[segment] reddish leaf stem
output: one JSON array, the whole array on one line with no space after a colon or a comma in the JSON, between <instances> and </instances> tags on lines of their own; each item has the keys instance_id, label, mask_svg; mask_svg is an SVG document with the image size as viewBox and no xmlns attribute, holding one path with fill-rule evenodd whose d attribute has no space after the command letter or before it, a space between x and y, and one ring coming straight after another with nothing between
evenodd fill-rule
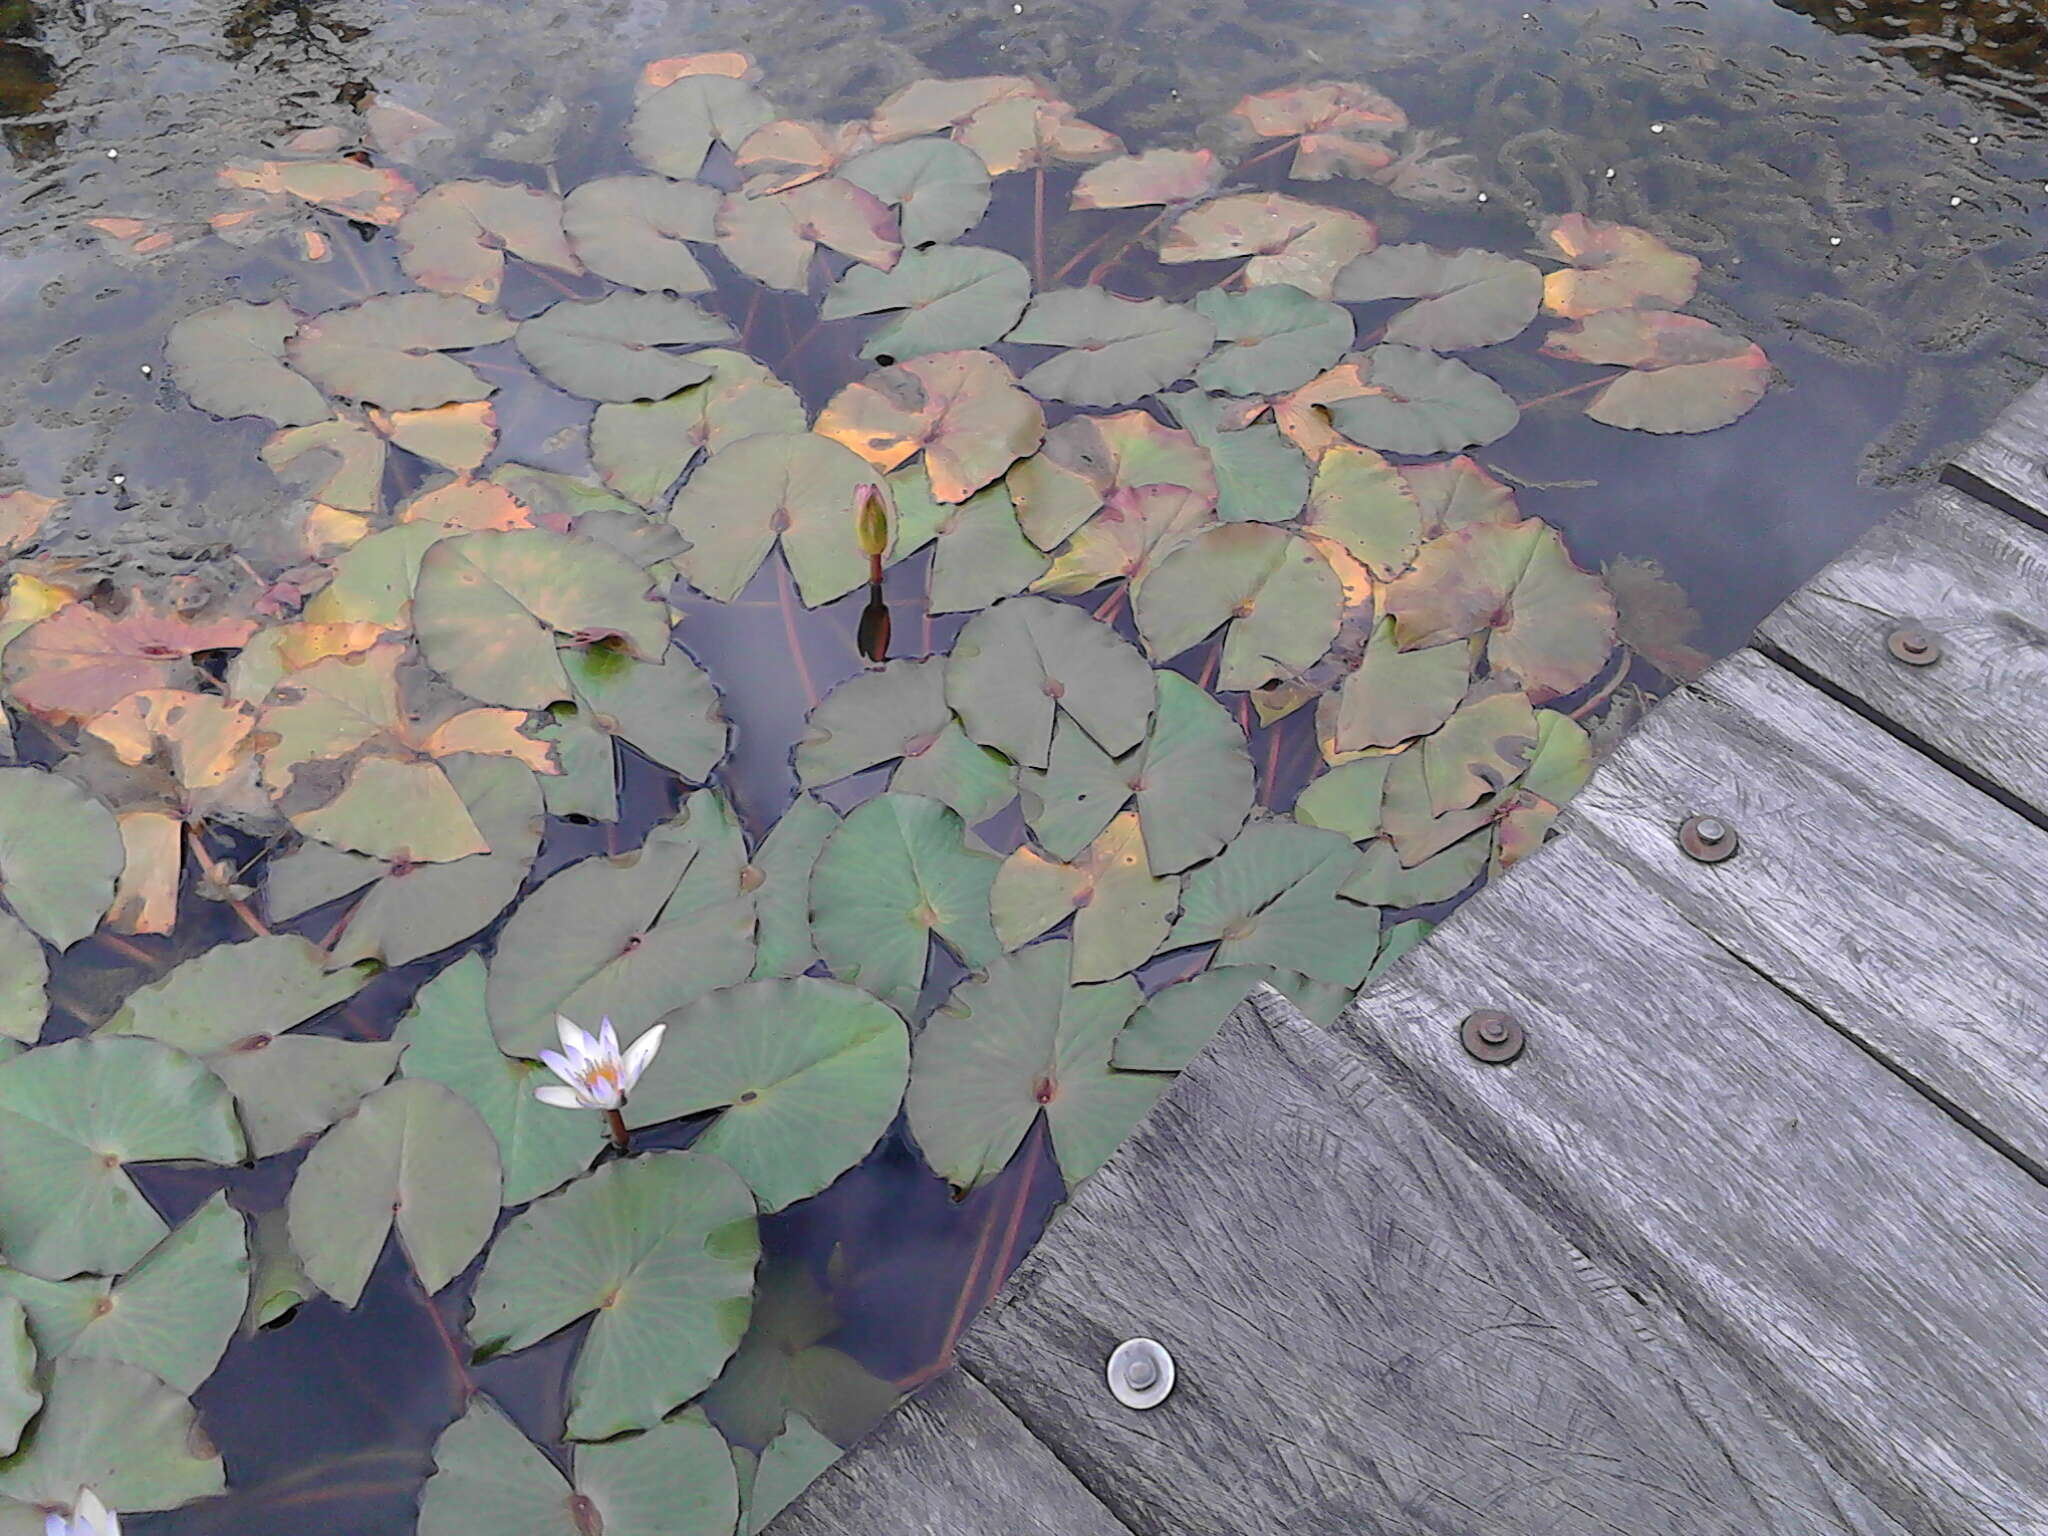
<instances>
[{"instance_id":1,"label":"reddish leaf stem","mask_svg":"<svg viewBox=\"0 0 2048 1536\"><path fill-rule=\"evenodd\" d=\"M779 599L791 659L809 706L815 706L819 701L819 696L806 661L799 633L794 589L785 561L778 561L776 565Z\"/></svg>"},{"instance_id":2,"label":"reddish leaf stem","mask_svg":"<svg viewBox=\"0 0 2048 1536\"><path fill-rule=\"evenodd\" d=\"M185 829L187 845L205 877L214 881L225 890L231 883L230 875L222 870L205 847L197 824L187 823ZM227 903L253 935L259 937L269 937L272 931L240 898L228 896Z\"/></svg>"},{"instance_id":3,"label":"reddish leaf stem","mask_svg":"<svg viewBox=\"0 0 2048 1536\"><path fill-rule=\"evenodd\" d=\"M1166 218L1171 209L1163 207L1158 213L1120 246L1112 255L1089 272L1086 280L1089 285L1100 285L1123 258Z\"/></svg>"},{"instance_id":4,"label":"reddish leaf stem","mask_svg":"<svg viewBox=\"0 0 2048 1536\"><path fill-rule=\"evenodd\" d=\"M1042 289L1045 285L1045 211L1046 177L1044 165L1040 163L1034 171L1033 277L1035 286Z\"/></svg>"},{"instance_id":5,"label":"reddish leaf stem","mask_svg":"<svg viewBox=\"0 0 2048 1536\"><path fill-rule=\"evenodd\" d=\"M1605 385L1612 381L1619 374L1610 374L1587 380L1575 385L1518 403L1519 409L1525 412L1545 404L1574 396Z\"/></svg>"}]
</instances>

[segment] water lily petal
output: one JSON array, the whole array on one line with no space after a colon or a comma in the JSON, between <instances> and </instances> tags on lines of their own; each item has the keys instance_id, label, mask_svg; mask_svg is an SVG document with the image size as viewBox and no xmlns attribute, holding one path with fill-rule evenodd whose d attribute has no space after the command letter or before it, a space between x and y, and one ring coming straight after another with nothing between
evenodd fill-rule
<instances>
[{"instance_id":1,"label":"water lily petal","mask_svg":"<svg viewBox=\"0 0 2048 1536\"><path fill-rule=\"evenodd\" d=\"M623 1058L621 1076L623 1091L629 1093L659 1049L666 1028L666 1024L656 1024L644 1032L626 1051ZM606 1029L609 1037L610 1025L607 1021Z\"/></svg>"},{"instance_id":2,"label":"water lily petal","mask_svg":"<svg viewBox=\"0 0 2048 1536\"><path fill-rule=\"evenodd\" d=\"M564 1085L548 1084L535 1088L535 1098L544 1104L565 1109L575 1109L595 1107L587 1103L576 1089Z\"/></svg>"}]
</instances>

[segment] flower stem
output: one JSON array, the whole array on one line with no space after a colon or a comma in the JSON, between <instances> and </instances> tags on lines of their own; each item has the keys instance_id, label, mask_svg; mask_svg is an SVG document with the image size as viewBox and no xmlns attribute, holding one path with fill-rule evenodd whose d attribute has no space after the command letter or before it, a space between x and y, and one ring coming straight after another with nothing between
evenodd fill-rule
<instances>
[{"instance_id":1,"label":"flower stem","mask_svg":"<svg viewBox=\"0 0 2048 1536\"><path fill-rule=\"evenodd\" d=\"M620 1109L615 1108L606 1111L608 1129L613 1147L623 1155L630 1150L630 1134Z\"/></svg>"}]
</instances>

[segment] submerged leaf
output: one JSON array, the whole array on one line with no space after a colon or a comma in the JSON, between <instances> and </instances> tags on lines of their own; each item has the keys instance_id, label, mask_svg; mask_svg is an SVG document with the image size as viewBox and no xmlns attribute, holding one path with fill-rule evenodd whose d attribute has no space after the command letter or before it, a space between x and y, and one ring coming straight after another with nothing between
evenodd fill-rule
<instances>
[{"instance_id":1,"label":"submerged leaf","mask_svg":"<svg viewBox=\"0 0 2048 1536\"><path fill-rule=\"evenodd\" d=\"M1189 374L1207 353L1216 337L1213 323L1197 312L1162 299L1132 300L1115 296L1096 286L1053 290L1036 297L1008 338L1011 343L1054 346L1068 349L1034 367L1023 377L1024 386L1044 399L1103 406L1135 401Z\"/></svg>"},{"instance_id":2,"label":"submerged leaf","mask_svg":"<svg viewBox=\"0 0 2048 1536\"><path fill-rule=\"evenodd\" d=\"M1256 688L1306 669L1322 656L1337 632L1343 593L1336 573L1308 541L1260 523L1232 523L1212 528L1168 556L1138 589L1133 611L1148 654L1157 661L1170 660L1220 627L1227 626L1217 687L1227 690Z\"/></svg>"},{"instance_id":3,"label":"submerged leaf","mask_svg":"<svg viewBox=\"0 0 2048 1536\"><path fill-rule=\"evenodd\" d=\"M484 1355L523 1350L594 1313L569 1381L567 1435L576 1440L604 1440L631 1430L649 1428L711 1383L745 1331L759 1249L753 1192L730 1167L704 1153L660 1151L611 1162L560 1192L538 1201L510 1224L495 1243L477 1285L468 1335Z\"/></svg>"},{"instance_id":4,"label":"submerged leaf","mask_svg":"<svg viewBox=\"0 0 2048 1536\"><path fill-rule=\"evenodd\" d=\"M967 623L947 661L946 697L970 738L1023 764L1041 768L1047 763L1056 712L1070 718L1110 754L1121 754L1143 738L1154 698L1150 672L1142 658L1110 628L1070 605L1030 596L1002 601Z\"/></svg>"},{"instance_id":5,"label":"submerged leaf","mask_svg":"<svg viewBox=\"0 0 2048 1536\"><path fill-rule=\"evenodd\" d=\"M1372 87L1350 82L1322 82L1246 96L1231 111L1252 139L1295 137L1299 140L1289 175L1296 179L1323 180L1333 175L1362 176L1390 163L1393 157L1382 141L1385 136L1408 125L1404 110Z\"/></svg>"},{"instance_id":6,"label":"submerged leaf","mask_svg":"<svg viewBox=\"0 0 2048 1536\"><path fill-rule=\"evenodd\" d=\"M1172 1080L1164 1075L1119 1072L1109 1064L1113 1038L1143 999L1131 979L1072 987L1070 945L1056 940L1001 956L988 964L984 974L963 982L927 1024L917 1042L907 1103L912 1133L930 1165L958 1189L970 1191L1002 1171L1043 1112L1063 1179L1069 1189L1098 1168Z\"/></svg>"},{"instance_id":7,"label":"submerged leaf","mask_svg":"<svg viewBox=\"0 0 2048 1536\"><path fill-rule=\"evenodd\" d=\"M300 327L300 317L284 302L255 303L234 300L185 316L170 327L164 348L172 376L194 405L218 417L262 416L282 426L299 426L324 420L330 411L318 388L285 365L286 344Z\"/></svg>"},{"instance_id":8,"label":"submerged leaf","mask_svg":"<svg viewBox=\"0 0 2048 1536\"><path fill-rule=\"evenodd\" d=\"M1616 605L1618 639L1674 681L1691 681L1711 665L1711 658L1692 644L1701 621L1681 586L1667 578L1656 561L1624 557L1607 563L1602 574Z\"/></svg>"},{"instance_id":9,"label":"submerged leaf","mask_svg":"<svg viewBox=\"0 0 2048 1536\"><path fill-rule=\"evenodd\" d=\"M1422 244L1385 246L1355 259L1337 276L1334 295L1343 302L1369 302L1392 298L1420 299L1388 320L1384 330L1385 340L1440 352L1495 345L1519 335L1535 317L1543 299L1543 276L1533 264L1476 249L1446 251Z\"/></svg>"}]
</instances>

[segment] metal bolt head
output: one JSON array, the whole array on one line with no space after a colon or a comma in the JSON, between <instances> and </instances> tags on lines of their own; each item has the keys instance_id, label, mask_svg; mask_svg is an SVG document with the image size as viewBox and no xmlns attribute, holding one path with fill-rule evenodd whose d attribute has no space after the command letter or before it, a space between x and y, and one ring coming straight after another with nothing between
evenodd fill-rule
<instances>
[{"instance_id":1,"label":"metal bolt head","mask_svg":"<svg viewBox=\"0 0 2048 1536\"><path fill-rule=\"evenodd\" d=\"M1930 666L1942 658L1943 648L1938 636L1920 627L1908 625L1893 629L1886 638L1887 649L1894 659L1911 666Z\"/></svg>"},{"instance_id":2,"label":"metal bolt head","mask_svg":"<svg viewBox=\"0 0 2048 1536\"><path fill-rule=\"evenodd\" d=\"M1150 1338L1134 1338L1119 1344L1108 1358L1106 1380L1112 1394L1121 1405L1138 1410L1150 1409L1164 1401L1174 1388L1176 1377L1174 1361L1164 1346Z\"/></svg>"},{"instance_id":3,"label":"metal bolt head","mask_svg":"<svg viewBox=\"0 0 2048 1536\"><path fill-rule=\"evenodd\" d=\"M1504 1011L1488 1009L1476 1011L1467 1017L1461 1026L1460 1035L1465 1050L1475 1059L1490 1064L1505 1064L1514 1060L1523 1052L1526 1036L1518 1022Z\"/></svg>"},{"instance_id":4,"label":"metal bolt head","mask_svg":"<svg viewBox=\"0 0 2048 1536\"><path fill-rule=\"evenodd\" d=\"M1690 858L1703 863L1718 863L1734 856L1740 846L1740 838L1734 826L1723 818L1709 815L1695 815L1682 822L1678 832L1678 840L1683 850Z\"/></svg>"}]
</instances>

